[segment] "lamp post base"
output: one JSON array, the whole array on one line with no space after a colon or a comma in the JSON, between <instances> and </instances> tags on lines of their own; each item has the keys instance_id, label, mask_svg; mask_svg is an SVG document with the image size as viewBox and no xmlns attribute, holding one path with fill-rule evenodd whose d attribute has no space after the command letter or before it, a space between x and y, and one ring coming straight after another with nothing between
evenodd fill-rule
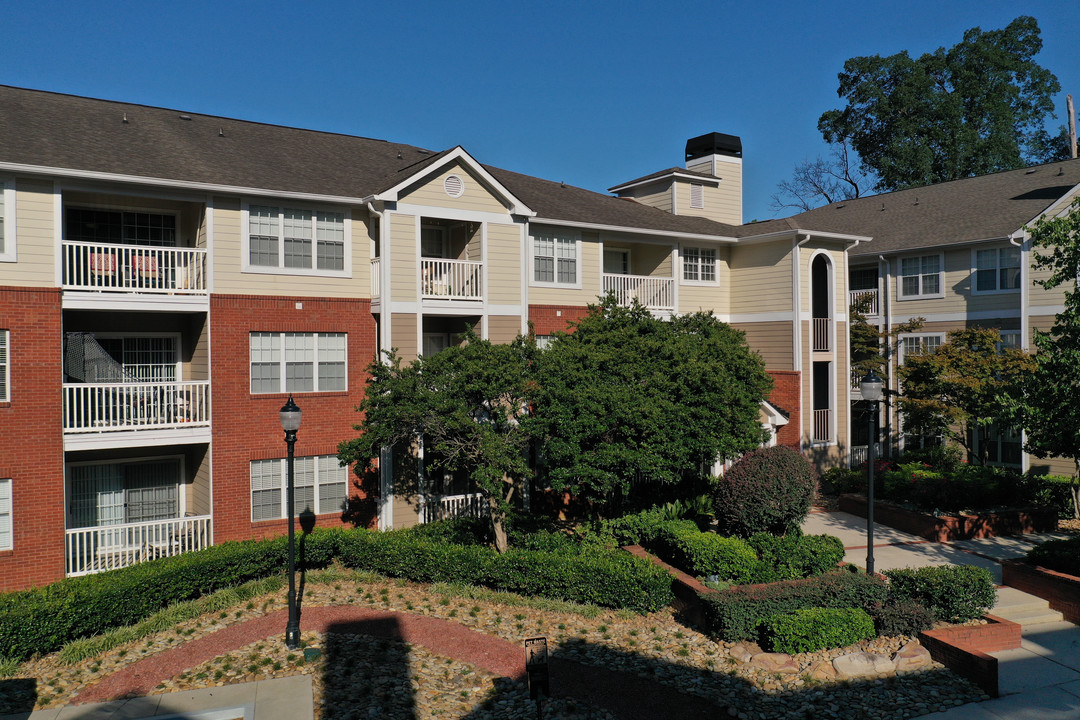
<instances>
[{"instance_id":1,"label":"lamp post base","mask_svg":"<svg viewBox=\"0 0 1080 720\"><path fill-rule=\"evenodd\" d=\"M286 647L290 650L295 650L299 648L300 644L300 632L299 628L290 628L292 627L286 629L285 640Z\"/></svg>"}]
</instances>

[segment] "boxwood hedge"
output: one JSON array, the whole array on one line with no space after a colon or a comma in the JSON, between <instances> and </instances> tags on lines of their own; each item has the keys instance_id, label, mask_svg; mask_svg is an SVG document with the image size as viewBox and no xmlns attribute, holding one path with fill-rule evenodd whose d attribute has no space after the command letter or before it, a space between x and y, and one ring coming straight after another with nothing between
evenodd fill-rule
<instances>
[{"instance_id":1,"label":"boxwood hedge","mask_svg":"<svg viewBox=\"0 0 1080 720\"><path fill-rule=\"evenodd\" d=\"M980 617L996 603L996 592L993 577L985 568L967 565L941 565L924 567L888 570L883 573L890 580L890 595L895 601L912 600L920 602L932 612L936 619L947 622L963 622Z\"/></svg>"},{"instance_id":2,"label":"boxwood hedge","mask_svg":"<svg viewBox=\"0 0 1080 720\"><path fill-rule=\"evenodd\" d=\"M762 634L765 645L775 652L794 653L812 652L820 649L844 647L875 636L875 623L865 610L858 608L804 608L767 618L762 624Z\"/></svg>"}]
</instances>

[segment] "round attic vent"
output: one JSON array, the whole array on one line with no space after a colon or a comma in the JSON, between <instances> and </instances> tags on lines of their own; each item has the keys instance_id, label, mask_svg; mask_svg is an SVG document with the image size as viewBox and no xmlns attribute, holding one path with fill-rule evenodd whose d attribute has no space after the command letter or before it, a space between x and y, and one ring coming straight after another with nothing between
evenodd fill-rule
<instances>
[{"instance_id":1,"label":"round attic vent","mask_svg":"<svg viewBox=\"0 0 1080 720\"><path fill-rule=\"evenodd\" d=\"M444 181L444 189L447 195L453 198L458 198L464 193L464 181L459 175L448 175Z\"/></svg>"}]
</instances>

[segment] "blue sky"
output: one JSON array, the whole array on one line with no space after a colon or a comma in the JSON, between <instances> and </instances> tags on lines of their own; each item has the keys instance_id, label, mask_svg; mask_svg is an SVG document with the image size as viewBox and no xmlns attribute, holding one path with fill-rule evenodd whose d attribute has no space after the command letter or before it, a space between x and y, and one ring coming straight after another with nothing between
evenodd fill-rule
<instances>
[{"instance_id":1,"label":"blue sky","mask_svg":"<svg viewBox=\"0 0 1080 720\"><path fill-rule=\"evenodd\" d=\"M1075 43L1080 22L1080 2L915 0L906 2L593 2L435 1L337 2L71 2L8 0L0 5L0 44L4 49L0 83L393 140L438 150L460 144L482 162L596 190L681 163L686 138L713 131L740 135L744 146L744 215L747 220L773 217L768 198L797 162L826 150L815 125L821 112L839 106L836 77L848 57L908 50L913 56L958 42L966 28L997 29L1024 12L1038 18L1045 47L1036 59L1062 82L1053 128L1064 123L1066 91L1080 103L1080 54Z\"/></svg>"}]
</instances>

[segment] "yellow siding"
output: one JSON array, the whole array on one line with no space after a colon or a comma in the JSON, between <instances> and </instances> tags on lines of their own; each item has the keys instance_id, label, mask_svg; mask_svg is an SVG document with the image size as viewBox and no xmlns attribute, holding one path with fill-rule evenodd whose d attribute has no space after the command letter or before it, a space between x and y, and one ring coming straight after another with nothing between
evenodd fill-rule
<instances>
[{"instance_id":1,"label":"yellow siding","mask_svg":"<svg viewBox=\"0 0 1080 720\"><path fill-rule=\"evenodd\" d=\"M391 248L391 296L395 302L415 302L417 298L417 287L418 277L417 258L418 254L416 220L414 216L404 215L395 213L390 216Z\"/></svg>"},{"instance_id":2,"label":"yellow siding","mask_svg":"<svg viewBox=\"0 0 1080 720\"><path fill-rule=\"evenodd\" d=\"M493 343L508 343L514 340L521 332L521 318L518 316L488 316L488 339Z\"/></svg>"},{"instance_id":3,"label":"yellow siding","mask_svg":"<svg viewBox=\"0 0 1080 720\"><path fill-rule=\"evenodd\" d=\"M1057 457L1042 459L1031 457L1030 464L1031 470L1041 473L1060 475L1073 476L1076 472L1076 467L1074 461L1070 459L1061 457Z\"/></svg>"},{"instance_id":4,"label":"yellow siding","mask_svg":"<svg viewBox=\"0 0 1080 720\"><path fill-rule=\"evenodd\" d=\"M721 286L701 285L693 285L681 284L679 288L679 313L691 313L701 311L711 311L717 315L727 315L727 290Z\"/></svg>"},{"instance_id":5,"label":"yellow siding","mask_svg":"<svg viewBox=\"0 0 1080 720\"><path fill-rule=\"evenodd\" d=\"M973 257L971 247L944 251L943 298L913 299L902 299L899 294L902 281L900 274L902 257L912 257L918 254L893 258L891 264L895 278L892 286L893 300L893 312L899 316L924 316L941 313L958 313L991 312L1009 310L1018 311L1020 307L1020 291L989 294L972 294L973 275L972 271ZM1036 288L1032 292L1032 302L1041 291Z\"/></svg>"},{"instance_id":6,"label":"yellow siding","mask_svg":"<svg viewBox=\"0 0 1080 720\"><path fill-rule=\"evenodd\" d=\"M189 451L185 460L187 473L192 479L186 490L187 494L187 512L197 515L211 515L210 454L205 449L197 448Z\"/></svg>"},{"instance_id":7,"label":"yellow siding","mask_svg":"<svg viewBox=\"0 0 1080 720\"><path fill-rule=\"evenodd\" d=\"M56 249L53 216L52 183L16 179L15 236L17 263L0 262L0 285L31 287L55 287L55 261ZM5 223L9 223L11 219L5 219Z\"/></svg>"},{"instance_id":8,"label":"yellow siding","mask_svg":"<svg viewBox=\"0 0 1080 720\"><path fill-rule=\"evenodd\" d=\"M391 332L391 347L396 348L400 356L404 362L409 362L415 359L418 353L417 342L417 316L409 313L393 313L392 317Z\"/></svg>"},{"instance_id":9,"label":"yellow siding","mask_svg":"<svg viewBox=\"0 0 1080 720\"><path fill-rule=\"evenodd\" d=\"M745 333L748 345L762 357L768 370L790 370L794 369L793 335L791 322L762 322L760 323L732 323L733 327Z\"/></svg>"},{"instance_id":10,"label":"yellow siding","mask_svg":"<svg viewBox=\"0 0 1080 720\"><path fill-rule=\"evenodd\" d=\"M818 249L826 249L831 263L831 268L834 293L833 299L834 303L833 311L834 317L845 317L847 297L847 275L846 256L843 250L827 245L809 243L800 247L800 275L802 286L800 303L802 311L807 313L811 311L812 283L811 269L814 255Z\"/></svg>"},{"instance_id":11,"label":"yellow siding","mask_svg":"<svg viewBox=\"0 0 1080 720\"><path fill-rule=\"evenodd\" d=\"M193 317L191 321L192 328L186 336L192 338L189 342L193 342L193 346L185 353L190 359L188 366L185 371L185 380L210 380L209 335L209 326L206 320L207 316L200 314Z\"/></svg>"},{"instance_id":12,"label":"yellow siding","mask_svg":"<svg viewBox=\"0 0 1080 720\"><path fill-rule=\"evenodd\" d=\"M741 167L732 163L719 163L719 169L724 176L718 186L702 183L704 208L692 208L690 204L692 181L682 180L676 181L676 205L677 215L684 216L704 217L720 222L737 225L742 224L742 194Z\"/></svg>"},{"instance_id":13,"label":"yellow siding","mask_svg":"<svg viewBox=\"0 0 1080 720\"><path fill-rule=\"evenodd\" d=\"M529 304L582 305L595 302L602 292L601 278L602 258L598 232L582 232L580 267L582 286L580 290L573 288L556 288L544 286L531 285L529 291Z\"/></svg>"},{"instance_id":14,"label":"yellow siding","mask_svg":"<svg viewBox=\"0 0 1080 720\"><path fill-rule=\"evenodd\" d=\"M673 208L672 204L671 181L666 179L662 184L652 184L624 191L619 194L623 197L630 197L641 203L671 213Z\"/></svg>"},{"instance_id":15,"label":"yellow siding","mask_svg":"<svg viewBox=\"0 0 1080 720\"><path fill-rule=\"evenodd\" d=\"M1029 305L1032 313L1038 314L1034 308L1043 307L1056 307L1064 304L1065 292L1070 289L1068 282L1051 290L1046 290L1033 283L1048 279L1051 274L1051 269L1037 269L1031 267L1029 273L1030 285ZM1041 255L1046 254L1047 251L1036 248L1032 252L1036 252Z\"/></svg>"},{"instance_id":16,"label":"yellow siding","mask_svg":"<svg viewBox=\"0 0 1080 720\"><path fill-rule=\"evenodd\" d=\"M507 207L474 176L458 163L438 175L424 180L409 188L400 195L400 202L464 210L498 213L507 213ZM450 175L457 175L464 180L465 188L464 192L459 198L452 198L444 190L444 179Z\"/></svg>"},{"instance_id":17,"label":"yellow siding","mask_svg":"<svg viewBox=\"0 0 1080 720\"><path fill-rule=\"evenodd\" d=\"M517 225L503 224L488 224L487 229L488 252L487 257L488 302L496 304L521 304L521 227Z\"/></svg>"},{"instance_id":18,"label":"yellow siding","mask_svg":"<svg viewBox=\"0 0 1080 720\"><path fill-rule=\"evenodd\" d=\"M737 246L731 250L730 263L731 280L730 285L730 313L735 314L766 312L790 312L792 308L792 272L790 255L791 245L789 239L773 243Z\"/></svg>"}]
</instances>

